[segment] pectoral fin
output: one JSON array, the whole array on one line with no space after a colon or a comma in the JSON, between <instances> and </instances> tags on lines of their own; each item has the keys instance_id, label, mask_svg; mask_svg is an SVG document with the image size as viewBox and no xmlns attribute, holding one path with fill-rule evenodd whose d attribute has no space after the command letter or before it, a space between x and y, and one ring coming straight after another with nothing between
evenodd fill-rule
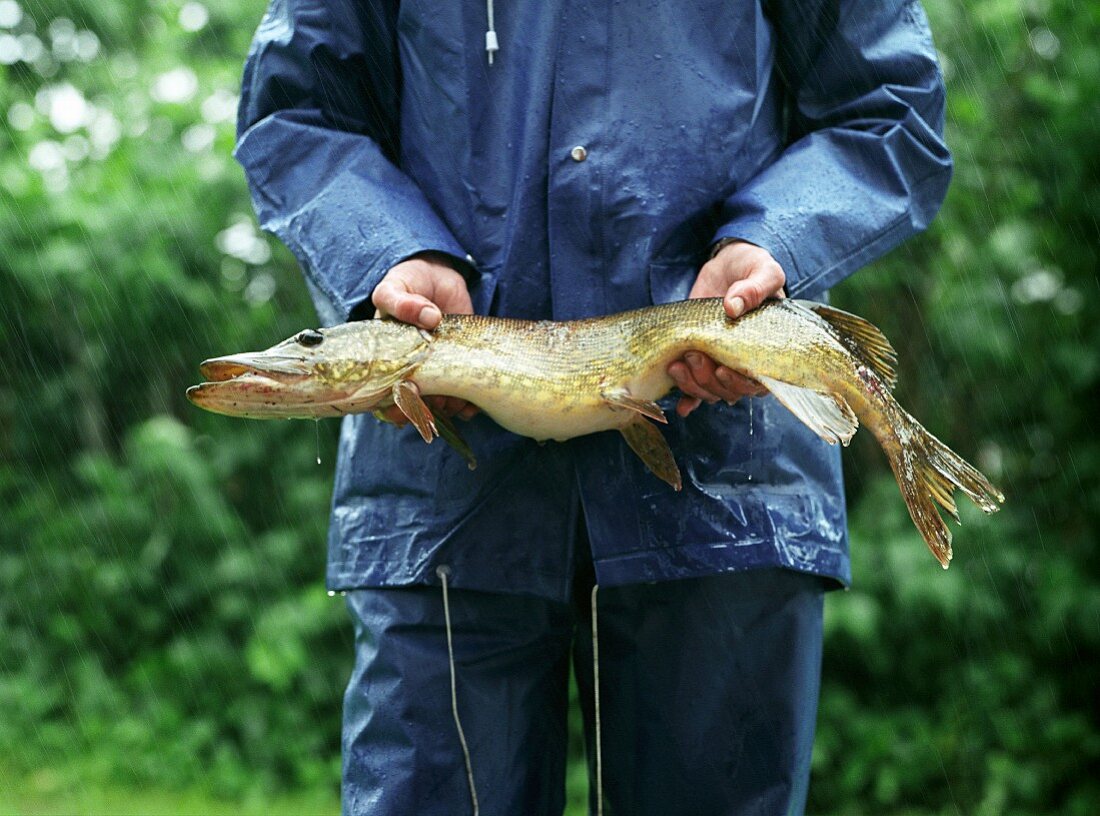
<instances>
[{"instance_id":1,"label":"pectoral fin","mask_svg":"<svg viewBox=\"0 0 1100 816\"><path fill-rule=\"evenodd\" d=\"M835 444L839 441L846 446L858 428L858 420L848 404L838 396L818 392L772 379L768 377L757 375L757 379L786 407L802 422L828 443Z\"/></svg>"},{"instance_id":2,"label":"pectoral fin","mask_svg":"<svg viewBox=\"0 0 1100 816\"><path fill-rule=\"evenodd\" d=\"M436 411L431 411L440 437L463 457L471 471L476 469L477 462L472 450L459 433L456 427L450 418Z\"/></svg>"},{"instance_id":3,"label":"pectoral fin","mask_svg":"<svg viewBox=\"0 0 1100 816\"><path fill-rule=\"evenodd\" d=\"M393 387L392 394L395 403L402 412L416 428L426 443L431 443L434 437L439 434L430 409L423 400L415 384L407 380L398 381Z\"/></svg>"},{"instance_id":4,"label":"pectoral fin","mask_svg":"<svg viewBox=\"0 0 1100 816\"><path fill-rule=\"evenodd\" d=\"M681 475L667 442L657 427L639 416L629 424L621 428L621 432L629 446L655 475L679 491L682 486Z\"/></svg>"},{"instance_id":5,"label":"pectoral fin","mask_svg":"<svg viewBox=\"0 0 1100 816\"><path fill-rule=\"evenodd\" d=\"M667 418L659 405L651 401L637 398L624 388L614 388L601 391L601 397L608 403L614 407L631 410L661 423L667 424Z\"/></svg>"}]
</instances>

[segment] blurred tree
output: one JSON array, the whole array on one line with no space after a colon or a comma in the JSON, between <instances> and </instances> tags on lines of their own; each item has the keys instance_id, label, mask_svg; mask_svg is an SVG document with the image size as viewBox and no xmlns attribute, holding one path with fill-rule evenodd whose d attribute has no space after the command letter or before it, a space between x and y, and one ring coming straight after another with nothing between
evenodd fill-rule
<instances>
[{"instance_id":1,"label":"blurred tree","mask_svg":"<svg viewBox=\"0 0 1100 816\"><path fill-rule=\"evenodd\" d=\"M927 1L949 85L948 140L956 156L956 175L947 201L931 232L858 275L836 293L838 303L873 318L898 343L902 402L1003 484L1008 497L1004 512L990 520L965 513L952 571L938 575L921 552L877 452L858 436L847 467L853 503L854 591L830 600L825 678L812 795L813 810L828 812L1094 813L1100 806L1100 710L1096 693L1100 622L1100 450L1095 419L1100 397L1100 329L1086 305L1097 292L1100 263L1100 156L1095 147L1100 128L1100 6L1044 0L967 4Z\"/></svg>"},{"instance_id":2,"label":"blurred tree","mask_svg":"<svg viewBox=\"0 0 1100 816\"><path fill-rule=\"evenodd\" d=\"M179 786L202 784L226 795L296 786L333 785L338 769L339 704L352 653L341 602L326 596L321 583L331 467L316 467L316 456L331 457L334 425L236 424L194 411L182 397L199 359L232 348L260 347L313 321L293 259L256 231L241 173L230 158L240 63L262 8L259 3L107 2L19 4L0 0L0 177L5 193L0 213L0 542L0 761L14 771L53 768L61 784L111 780Z\"/></svg>"}]
</instances>

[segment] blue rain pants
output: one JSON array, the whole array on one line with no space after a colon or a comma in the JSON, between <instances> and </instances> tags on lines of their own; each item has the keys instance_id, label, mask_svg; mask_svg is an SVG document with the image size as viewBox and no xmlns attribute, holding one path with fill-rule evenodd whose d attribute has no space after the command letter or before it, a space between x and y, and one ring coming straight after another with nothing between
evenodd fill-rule
<instances>
[{"instance_id":1,"label":"blue rain pants","mask_svg":"<svg viewBox=\"0 0 1100 816\"><path fill-rule=\"evenodd\" d=\"M598 599L603 778L607 813L619 816L802 814L806 799L820 675L824 578L781 569L769 569L602 589ZM582 700L591 779L594 761L590 594L593 576L590 558L578 560L572 603L454 588L449 592L457 679L457 699L482 816L538 816L562 813L565 799L567 684L571 659ZM356 627L356 663L345 697L343 807L347 816L452 816L473 813L465 762L452 713L442 587L412 586L355 590L346 599Z\"/></svg>"}]
</instances>

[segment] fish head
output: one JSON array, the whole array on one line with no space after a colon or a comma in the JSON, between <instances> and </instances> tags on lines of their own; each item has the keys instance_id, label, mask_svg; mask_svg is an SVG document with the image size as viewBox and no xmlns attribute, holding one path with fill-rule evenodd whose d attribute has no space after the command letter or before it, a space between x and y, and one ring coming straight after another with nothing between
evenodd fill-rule
<instances>
[{"instance_id":1,"label":"fish head","mask_svg":"<svg viewBox=\"0 0 1100 816\"><path fill-rule=\"evenodd\" d=\"M207 381L188 389L187 396L193 404L216 413L255 418L318 418L373 410L389 400L393 385L408 375L426 356L432 335L411 325L389 320L366 320L320 329L306 329L263 351L242 353L207 359L199 368Z\"/></svg>"}]
</instances>

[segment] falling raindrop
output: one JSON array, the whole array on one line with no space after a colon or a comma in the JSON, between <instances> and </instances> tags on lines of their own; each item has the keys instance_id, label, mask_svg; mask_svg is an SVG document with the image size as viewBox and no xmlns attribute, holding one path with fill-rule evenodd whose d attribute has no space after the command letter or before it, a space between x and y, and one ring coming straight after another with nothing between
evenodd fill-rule
<instances>
[{"instance_id":1,"label":"falling raindrop","mask_svg":"<svg viewBox=\"0 0 1100 816\"><path fill-rule=\"evenodd\" d=\"M749 426L748 430L749 438L749 464L748 481L752 482L753 439L752 441L753 431L753 419L754 413L753 409L754 405L752 398L748 396L748 408Z\"/></svg>"}]
</instances>

